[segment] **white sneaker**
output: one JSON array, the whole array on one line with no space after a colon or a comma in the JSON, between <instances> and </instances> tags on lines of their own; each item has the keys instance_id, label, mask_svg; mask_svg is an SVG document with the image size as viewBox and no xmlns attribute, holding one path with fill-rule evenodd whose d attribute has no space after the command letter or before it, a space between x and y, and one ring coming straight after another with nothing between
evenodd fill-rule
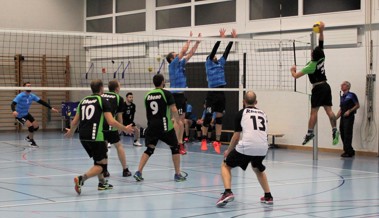
<instances>
[{"instance_id":1,"label":"white sneaker","mask_svg":"<svg viewBox=\"0 0 379 218\"><path fill-rule=\"evenodd\" d=\"M133 143L133 146L136 146L141 147L143 145L138 141L137 141Z\"/></svg>"},{"instance_id":2,"label":"white sneaker","mask_svg":"<svg viewBox=\"0 0 379 218\"><path fill-rule=\"evenodd\" d=\"M107 146L108 149L111 148L111 144L109 142Z\"/></svg>"}]
</instances>

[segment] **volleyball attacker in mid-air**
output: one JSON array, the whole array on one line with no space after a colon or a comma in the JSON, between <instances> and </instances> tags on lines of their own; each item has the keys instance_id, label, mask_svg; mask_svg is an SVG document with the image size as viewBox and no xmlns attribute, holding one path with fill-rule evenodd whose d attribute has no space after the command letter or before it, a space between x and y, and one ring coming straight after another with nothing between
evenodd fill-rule
<instances>
[{"instance_id":1,"label":"volleyball attacker in mid-air","mask_svg":"<svg viewBox=\"0 0 379 218\"><path fill-rule=\"evenodd\" d=\"M220 140L222 128L222 120L225 109L225 95L223 91L208 91L206 99L206 115L203 123L202 132L201 150L207 150L207 130L212 119L212 114L216 111L215 128L216 136L216 140L212 143L214 148L217 153L220 153L221 144ZM214 46L210 54L206 59L205 65L207 77L208 85L209 88L224 88L226 84L225 75L225 71L224 66L225 66L228 55L233 44L233 41L229 42L221 58L217 60L216 54L221 41L217 41ZM219 31L221 38L225 38L226 29L222 28ZM237 33L234 28L231 33L232 38L237 38Z\"/></svg>"},{"instance_id":2,"label":"volleyball attacker in mid-air","mask_svg":"<svg viewBox=\"0 0 379 218\"><path fill-rule=\"evenodd\" d=\"M303 145L304 145L308 142L314 138L314 127L317 121L318 111L321 106L324 107L325 111L329 118L332 129L332 140L333 145L338 144L339 138L339 133L336 127L336 117L332 109L332 100L331 89L327 81L324 64L325 59L325 55L323 50L324 46L324 35L323 33L325 26L323 22L320 22L319 31L319 45L313 49L311 56L311 60L307 64L300 72L296 72L296 65L291 67L291 72L292 76L296 79L305 75L308 75L309 80L313 86L312 90L311 101L311 109L310 116L308 124L308 131L304 138Z\"/></svg>"}]
</instances>

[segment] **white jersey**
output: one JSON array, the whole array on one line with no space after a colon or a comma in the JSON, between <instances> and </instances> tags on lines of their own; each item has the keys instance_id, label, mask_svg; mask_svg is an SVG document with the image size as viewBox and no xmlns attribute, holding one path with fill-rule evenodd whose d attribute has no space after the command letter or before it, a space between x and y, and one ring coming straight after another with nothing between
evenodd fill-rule
<instances>
[{"instance_id":1,"label":"white jersey","mask_svg":"<svg viewBox=\"0 0 379 218\"><path fill-rule=\"evenodd\" d=\"M239 111L236 116L235 121L235 132L241 132L240 140L236 146L236 150L240 153L251 156L266 156L268 149L268 143L267 132L268 122L266 114L261 110L252 107L248 107Z\"/></svg>"}]
</instances>

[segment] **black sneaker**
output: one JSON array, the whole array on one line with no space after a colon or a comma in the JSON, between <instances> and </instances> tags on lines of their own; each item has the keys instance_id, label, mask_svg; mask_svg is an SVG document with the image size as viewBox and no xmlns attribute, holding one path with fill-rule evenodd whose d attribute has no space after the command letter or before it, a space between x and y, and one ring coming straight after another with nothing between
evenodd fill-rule
<instances>
[{"instance_id":1,"label":"black sneaker","mask_svg":"<svg viewBox=\"0 0 379 218\"><path fill-rule=\"evenodd\" d=\"M98 190L106 190L113 189L113 185L109 184L107 180L106 180L104 184L100 183L98 185Z\"/></svg>"},{"instance_id":2,"label":"black sneaker","mask_svg":"<svg viewBox=\"0 0 379 218\"><path fill-rule=\"evenodd\" d=\"M103 176L106 178L110 177L110 173L108 171L104 171L106 172L103 172Z\"/></svg>"},{"instance_id":3,"label":"black sneaker","mask_svg":"<svg viewBox=\"0 0 379 218\"><path fill-rule=\"evenodd\" d=\"M25 141L30 142L31 142L29 136L26 136L25 139Z\"/></svg>"},{"instance_id":4,"label":"black sneaker","mask_svg":"<svg viewBox=\"0 0 379 218\"><path fill-rule=\"evenodd\" d=\"M39 147L34 140L35 139L29 139L30 141L30 147L34 148L38 148Z\"/></svg>"},{"instance_id":5,"label":"black sneaker","mask_svg":"<svg viewBox=\"0 0 379 218\"><path fill-rule=\"evenodd\" d=\"M308 134L306 134L304 138L304 141L303 141L302 145L304 145L314 138L315 135L312 133Z\"/></svg>"},{"instance_id":6,"label":"black sneaker","mask_svg":"<svg viewBox=\"0 0 379 218\"><path fill-rule=\"evenodd\" d=\"M352 157L356 154L354 153L345 153L341 154L341 157Z\"/></svg>"},{"instance_id":7,"label":"black sneaker","mask_svg":"<svg viewBox=\"0 0 379 218\"><path fill-rule=\"evenodd\" d=\"M78 176L74 178L75 188L75 190L80 196L81 192L81 186L85 185L84 184L83 178L82 176Z\"/></svg>"},{"instance_id":8,"label":"black sneaker","mask_svg":"<svg viewBox=\"0 0 379 218\"><path fill-rule=\"evenodd\" d=\"M127 168L123 170L123 175L121 176L125 177L129 177L133 174L127 169L129 168Z\"/></svg>"}]
</instances>

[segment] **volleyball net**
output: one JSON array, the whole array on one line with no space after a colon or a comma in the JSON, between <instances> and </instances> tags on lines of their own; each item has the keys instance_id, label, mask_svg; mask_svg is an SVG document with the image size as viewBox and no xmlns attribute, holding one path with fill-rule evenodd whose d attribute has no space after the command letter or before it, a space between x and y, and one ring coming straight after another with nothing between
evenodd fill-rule
<instances>
[{"instance_id":1,"label":"volleyball net","mask_svg":"<svg viewBox=\"0 0 379 218\"><path fill-rule=\"evenodd\" d=\"M194 45L196 40L202 40L194 54L185 67L188 83L188 90L203 88L207 88L205 68L205 61L217 41L221 41L216 57L221 57L229 41L234 41L225 66L225 72L227 79L226 89L282 90L291 91L296 89L295 81L288 71L293 64L304 65L309 58L309 43L297 41L292 39L280 40L256 40L240 38L186 37L176 37L82 33L51 32L0 30L0 90L19 90L24 82L30 82L36 90L82 90L88 90L90 82L94 79L102 79L105 85L109 81L115 79L119 80L123 89L134 90L148 90L153 88L152 77L157 73L163 74L167 80L166 88L169 88L168 62L164 59L169 52L179 52L186 41L192 39L189 50Z\"/></svg>"}]
</instances>

